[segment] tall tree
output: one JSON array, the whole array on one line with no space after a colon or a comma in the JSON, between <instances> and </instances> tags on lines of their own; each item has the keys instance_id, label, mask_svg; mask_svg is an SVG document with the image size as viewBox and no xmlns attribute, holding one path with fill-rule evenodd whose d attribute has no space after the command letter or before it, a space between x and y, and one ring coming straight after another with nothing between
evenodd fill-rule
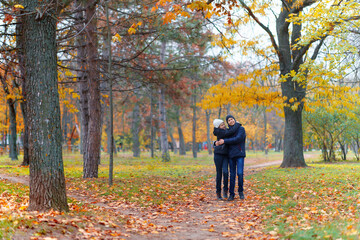
<instances>
[{"instance_id":1,"label":"tall tree","mask_svg":"<svg viewBox=\"0 0 360 240\"><path fill-rule=\"evenodd\" d=\"M30 180L30 193L29 210L33 210L42 211L52 209L63 211L68 211L62 155L61 140L61 131L59 98L57 82L57 55L56 34L57 16L59 11L59 7L54 1L48 0L41 1L24 0L22 3L25 8L24 25L24 54L26 77L25 90L27 94L26 103L29 128Z\"/></svg>"},{"instance_id":2,"label":"tall tree","mask_svg":"<svg viewBox=\"0 0 360 240\"><path fill-rule=\"evenodd\" d=\"M166 162L170 161L170 156L168 146L167 125L166 111L165 104L165 95L164 86L160 86L159 91L159 121L160 127L159 125L160 131L160 137L162 156L162 161ZM166 64L165 63L166 41L164 39L161 43L161 48L160 59L162 64Z\"/></svg>"},{"instance_id":3,"label":"tall tree","mask_svg":"<svg viewBox=\"0 0 360 240\"><path fill-rule=\"evenodd\" d=\"M86 44L85 48L86 54L86 71L89 89L88 95L89 113L88 131L84 156L84 161L83 178L98 178L98 166L100 162L101 132L101 113L100 90L100 76L98 58L98 48L97 25L97 20L96 13L98 0L92 0L85 3L85 20L86 24L85 31L85 40Z\"/></svg>"}]
</instances>

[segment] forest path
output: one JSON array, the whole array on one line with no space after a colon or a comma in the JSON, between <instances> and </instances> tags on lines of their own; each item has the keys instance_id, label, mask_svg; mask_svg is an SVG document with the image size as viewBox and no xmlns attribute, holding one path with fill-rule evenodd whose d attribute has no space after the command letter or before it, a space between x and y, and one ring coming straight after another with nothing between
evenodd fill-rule
<instances>
[{"instance_id":1,"label":"forest path","mask_svg":"<svg viewBox=\"0 0 360 240\"><path fill-rule=\"evenodd\" d=\"M124 226L119 226L124 233L121 237L99 236L94 239L196 239L221 239L225 238L232 239L269 239L273 237L263 233L262 228L263 228L261 214L262 210L261 203L261 197L254 192L250 181L245 181L245 200L240 200L237 195L234 201L217 201L215 194L215 180L212 178L205 181L194 196L175 206L163 206L154 208L148 207L141 207L128 202L115 202L99 201L99 199L92 199L87 196L82 196L81 193L71 190L67 191L67 196L83 203L92 204L102 209L127 220ZM245 175L252 174L266 167L274 165L280 165L282 161L275 161L265 163L245 166ZM17 177L0 174L0 179L5 179L12 182L28 185L28 176L21 177ZM68 239L66 237L57 239Z\"/></svg>"}]
</instances>

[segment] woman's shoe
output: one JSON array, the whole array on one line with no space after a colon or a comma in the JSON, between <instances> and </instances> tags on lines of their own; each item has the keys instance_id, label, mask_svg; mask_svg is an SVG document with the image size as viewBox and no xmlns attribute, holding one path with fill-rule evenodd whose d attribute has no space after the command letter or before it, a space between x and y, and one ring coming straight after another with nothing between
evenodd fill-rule
<instances>
[{"instance_id":1,"label":"woman's shoe","mask_svg":"<svg viewBox=\"0 0 360 240\"><path fill-rule=\"evenodd\" d=\"M223 189L223 197L227 199L228 198L228 194L226 190L225 192Z\"/></svg>"},{"instance_id":2,"label":"woman's shoe","mask_svg":"<svg viewBox=\"0 0 360 240\"><path fill-rule=\"evenodd\" d=\"M230 194L229 199L228 197L227 201L233 201L235 196L236 195Z\"/></svg>"},{"instance_id":3,"label":"woman's shoe","mask_svg":"<svg viewBox=\"0 0 360 240\"><path fill-rule=\"evenodd\" d=\"M217 193L216 196L217 194L217 200L223 200L221 196L221 193Z\"/></svg>"}]
</instances>

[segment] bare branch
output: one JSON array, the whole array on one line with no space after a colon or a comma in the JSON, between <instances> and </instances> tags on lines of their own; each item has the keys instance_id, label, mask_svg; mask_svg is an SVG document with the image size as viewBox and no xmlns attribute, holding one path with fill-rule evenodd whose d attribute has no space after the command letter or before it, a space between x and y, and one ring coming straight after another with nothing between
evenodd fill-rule
<instances>
[{"instance_id":1,"label":"bare branch","mask_svg":"<svg viewBox=\"0 0 360 240\"><path fill-rule=\"evenodd\" d=\"M268 27L267 27L262 23L260 21L254 14L251 9L247 6L243 0L239 0L241 4L246 10L248 14L252 19L256 21L256 22L262 29L266 31L270 38L272 45L274 48L279 58L281 59L281 52L280 54L279 49L274 36Z\"/></svg>"}]
</instances>

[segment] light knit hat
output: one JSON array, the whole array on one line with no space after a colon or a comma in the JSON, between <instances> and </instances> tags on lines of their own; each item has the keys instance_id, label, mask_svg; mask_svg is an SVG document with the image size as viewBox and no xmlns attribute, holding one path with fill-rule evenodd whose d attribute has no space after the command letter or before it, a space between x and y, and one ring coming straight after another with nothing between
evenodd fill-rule
<instances>
[{"instance_id":1,"label":"light knit hat","mask_svg":"<svg viewBox=\"0 0 360 240\"><path fill-rule=\"evenodd\" d=\"M221 125L220 124L224 122L223 120L219 119L214 119L213 124L215 128L217 128Z\"/></svg>"}]
</instances>

